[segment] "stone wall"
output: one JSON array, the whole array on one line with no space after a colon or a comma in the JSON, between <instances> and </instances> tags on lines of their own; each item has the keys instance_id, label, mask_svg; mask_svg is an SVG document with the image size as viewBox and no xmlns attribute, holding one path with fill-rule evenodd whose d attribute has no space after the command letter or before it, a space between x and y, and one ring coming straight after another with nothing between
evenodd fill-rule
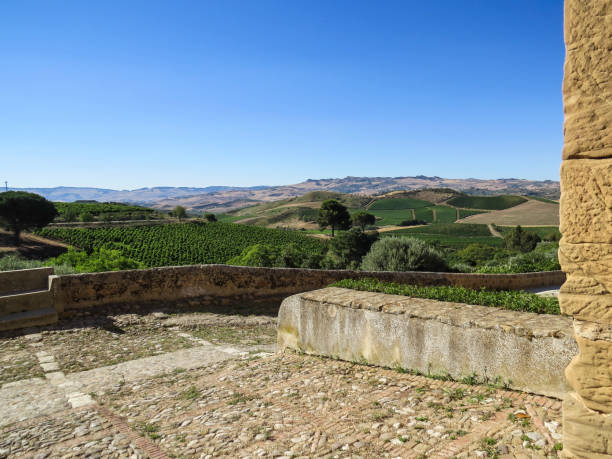
<instances>
[{"instance_id":1,"label":"stone wall","mask_svg":"<svg viewBox=\"0 0 612 459\"><path fill-rule=\"evenodd\" d=\"M53 275L54 270L51 266L41 268L18 270L0 272L0 295L5 295L35 290L45 290L49 288L49 276Z\"/></svg>"},{"instance_id":2,"label":"stone wall","mask_svg":"<svg viewBox=\"0 0 612 459\"><path fill-rule=\"evenodd\" d=\"M295 295L283 301L279 313L278 340L279 348L291 348L308 353L390 367L400 367L438 375L450 374L455 380L475 373L479 376L507 384L514 389L560 398L569 390L564 375L564 369L577 351L570 319L562 316L542 315L518 312L489 307L459 304L337 288L325 289Z\"/></svg>"},{"instance_id":3,"label":"stone wall","mask_svg":"<svg viewBox=\"0 0 612 459\"><path fill-rule=\"evenodd\" d=\"M475 288L516 289L535 288L561 284L566 276L561 272L514 274L474 274L407 272L403 273L313 270L301 269L239 267L222 265L196 265L190 266L156 268L152 269L56 276L51 276L51 286L57 311L92 307L110 304L122 304L156 302L170 303L191 298L200 298L204 301L217 303L225 301L250 300L261 298L274 298L280 300L292 294L323 288L340 279L370 277L386 281L424 285L454 285Z\"/></svg>"},{"instance_id":4,"label":"stone wall","mask_svg":"<svg viewBox=\"0 0 612 459\"><path fill-rule=\"evenodd\" d=\"M561 226L560 263L569 276L561 290L560 303L562 311L573 316L576 336L580 352L567 369L566 375L574 391L564 403L564 453L569 457L612 457L612 78L612 0L565 0L565 32L566 54L563 93L565 115L563 161L561 172Z\"/></svg>"}]
</instances>

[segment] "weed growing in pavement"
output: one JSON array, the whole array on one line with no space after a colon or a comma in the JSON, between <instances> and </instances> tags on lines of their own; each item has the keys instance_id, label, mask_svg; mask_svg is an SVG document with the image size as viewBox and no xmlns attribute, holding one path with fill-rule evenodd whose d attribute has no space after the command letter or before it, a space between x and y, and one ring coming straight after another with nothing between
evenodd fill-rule
<instances>
[{"instance_id":1,"label":"weed growing in pavement","mask_svg":"<svg viewBox=\"0 0 612 459\"><path fill-rule=\"evenodd\" d=\"M188 389L186 390L181 393L180 398L186 400L192 400L196 399L200 395L200 391L194 386L193 385Z\"/></svg>"}]
</instances>

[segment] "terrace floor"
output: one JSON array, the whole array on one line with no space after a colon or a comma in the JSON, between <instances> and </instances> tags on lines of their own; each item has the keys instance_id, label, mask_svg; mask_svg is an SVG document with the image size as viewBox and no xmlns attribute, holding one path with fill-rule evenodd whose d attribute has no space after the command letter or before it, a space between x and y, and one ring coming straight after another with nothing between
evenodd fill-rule
<instances>
[{"instance_id":1,"label":"terrace floor","mask_svg":"<svg viewBox=\"0 0 612 459\"><path fill-rule=\"evenodd\" d=\"M371 458L478 457L529 458L556 457L561 441L561 402L498 388L438 380L375 367L292 353L275 353L275 310L262 307L246 311L241 307L222 315L211 311L138 311L104 310L95 315L88 313L61 320L56 326L27 330L27 334L0 336L0 458L119 458L306 457Z\"/></svg>"}]
</instances>

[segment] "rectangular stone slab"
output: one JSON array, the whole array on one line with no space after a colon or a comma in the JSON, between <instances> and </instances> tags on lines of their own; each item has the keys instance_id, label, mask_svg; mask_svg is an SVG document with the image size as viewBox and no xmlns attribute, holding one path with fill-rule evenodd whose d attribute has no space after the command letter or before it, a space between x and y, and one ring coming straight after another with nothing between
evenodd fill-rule
<instances>
[{"instance_id":1,"label":"rectangular stone slab","mask_svg":"<svg viewBox=\"0 0 612 459\"><path fill-rule=\"evenodd\" d=\"M290 348L308 353L394 368L399 367L434 374L448 374L457 379L475 373L493 380L498 377L514 389L560 398L569 390L563 371L577 352L571 321L568 317L517 312L498 308L452 303L336 288L327 288L292 296L283 301L279 313L278 338L279 349Z\"/></svg>"}]
</instances>

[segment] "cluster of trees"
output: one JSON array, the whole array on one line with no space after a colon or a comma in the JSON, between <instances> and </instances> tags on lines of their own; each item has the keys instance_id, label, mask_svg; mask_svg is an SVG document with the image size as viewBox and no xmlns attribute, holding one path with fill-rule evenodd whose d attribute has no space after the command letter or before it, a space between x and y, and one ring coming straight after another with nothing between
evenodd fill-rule
<instances>
[{"instance_id":1,"label":"cluster of trees","mask_svg":"<svg viewBox=\"0 0 612 459\"><path fill-rule=\"evenodd\" d=\"M171 217L175 217L180 221L188 216L187 212L184 206L177 206L171 211L167 214ZM216 216L212 213L205 213L201 214L203 219L208 222L216 222L217 220Z\"/></svg>"}]
</instances>

